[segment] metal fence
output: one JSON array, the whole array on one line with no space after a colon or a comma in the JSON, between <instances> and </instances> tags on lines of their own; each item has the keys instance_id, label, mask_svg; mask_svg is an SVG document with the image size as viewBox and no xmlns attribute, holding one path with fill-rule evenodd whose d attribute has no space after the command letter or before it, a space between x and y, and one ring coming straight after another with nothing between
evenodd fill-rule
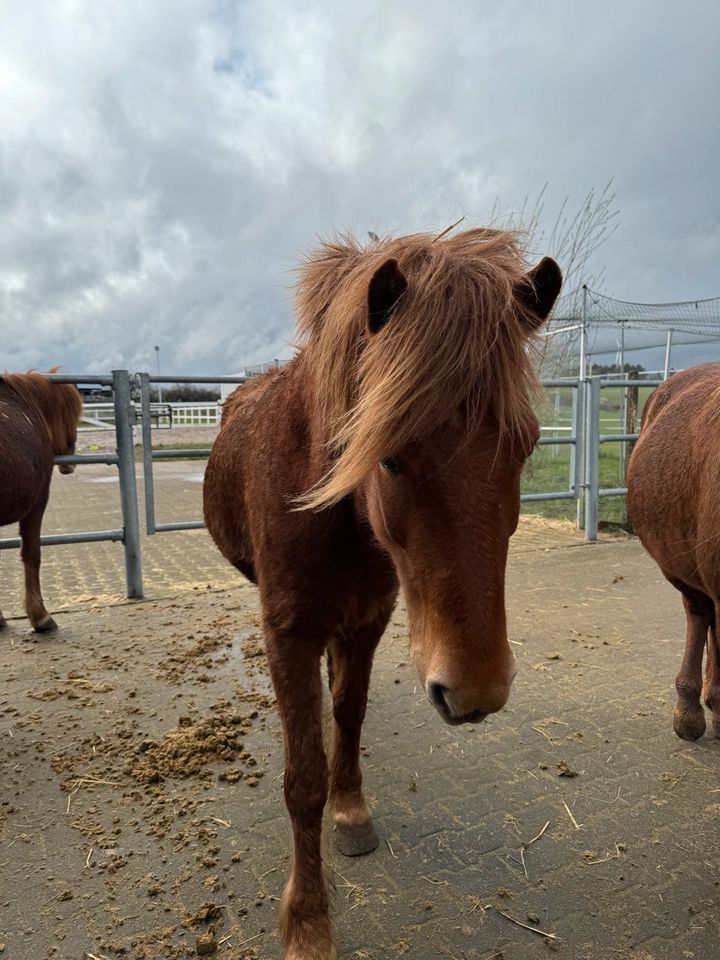
<instances>
[{"instance_id":1,"label":"metal fence","mask_svg":"<svg viewBox=\"0 0 720 960\"><path fill-rule=\"evenodd\" d=\"M98 463L114 465L118 470L122 528L107 530L89 530L41 536L41 546L108 541L122 542L124 548L126 591L128 598L142 598L143 592L138 489L136 479L133 431L139 420L142 437L142 464L144 483L145 528L147 535L183 530L202 529L205 525L202 519L157 523L155 509L154 461L204 459L209 456L210 448L166 450L153 449L151 385L186 383L241 384L247 377L170 377L116 370L110 375L52 375L52 381L87 386L112 386L112 428L115 432L116 451L57 457L55 463L92 464ZM610 387L633 389L658 386L663 380L606 379L590 377L585 379L542 380L544 388L572 390L571 426L562 428L567 435L540 436L539 446L570 447L567 488L522 494L522 502L573 500L577 503L578 526L584 526L586 541L597 541L600 497L626 495L626 487L601 488L600 484L599 453L602 443L630 444L638 438L638 432L601 433L601 390ZM0 539L0 549L18 548L22 542L17 537Z\"/></svg>"},{"instance_id":2,"label":"metal fence","mask_svg":"<svg viewBox=\"0 0 720 960\"><path fill-rule=\"evenodd\" d=\"M631 444L639 438L639 431L602 434L601 429L600 413L601 407L601 393L604 388L613 387L636 390L642 387L653 388L664 382L663 380L613 379L604 379L600 377L592 377L584 381L584 390L587 400L587 414L585 428L584 502L584 517L585 537L590 543L598 540L598 519L600 498L611 496L626 496L628 487L601 488L600 483L599 458L602 444L610 443Z\"/></svg>"},{"instance_id":3,"label":"metal fence","mask_svg":"<svg viewBox=\"0 0 720 960\"><path fill-rule=\"evenodd\" d=\"M69 455L54 458L56 463L86 464L99 463L115 465L118 469L122 528L111 530L94 530L42 536L40 542L42 546L78 543L110 541L122 542L124 546L126 582L126 593L129 598L142 598L143 592L140 537L138 519L138 500L133 447L133 433L134 413L132 405L132 379L127 370L116 370L110 375L53 375L49 378L58 383L71 383L84 386L111 386L113 391L114 422L116 441L116 453L98 453ZM21 547L20 538L0 538L0 550Z\"/></svg>"},{"instance_id":4,"label":"metal fence","mask_svg":"<svg viewBox=\"0 0 720 960\"><path fill-rule=\"evenodd\" d=\"M206 459L210 453L210 448L174 450L153 450L152 443L151 416L151 384L173 383L171 384L186 383L193 384L204 383L237 385L244 382L247 377L172 377L152 376L147 373L138 373L136 378L140 388L140 405L142 432L143 469L145 498L146 533L151 536L161 532L204 528L204 520L181 521L169 523L157 523L155 516L155 504L153 460Z\"/></svg>"}]
</instances>

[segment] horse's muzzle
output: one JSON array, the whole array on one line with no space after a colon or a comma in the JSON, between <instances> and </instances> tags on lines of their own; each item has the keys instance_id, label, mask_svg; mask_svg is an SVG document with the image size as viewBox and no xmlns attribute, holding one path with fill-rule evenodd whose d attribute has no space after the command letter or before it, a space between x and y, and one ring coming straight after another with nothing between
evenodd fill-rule
<instances>
[{"instance_id":1,"label":"horse's muzzle","mask_svg":"<svg viewBox=\"0 0 720 960\"><path fill-rule=\"evenodd\" d=\"M479 710L472 711L463 715L459 716L453 713L447 701L447 688L440 683L430 682L428 685L427 694L429 702L434 706L444 721L450 725L459 725L467 723L480 723L486 718L488 714Z\"/></svg>"}]
</instances>

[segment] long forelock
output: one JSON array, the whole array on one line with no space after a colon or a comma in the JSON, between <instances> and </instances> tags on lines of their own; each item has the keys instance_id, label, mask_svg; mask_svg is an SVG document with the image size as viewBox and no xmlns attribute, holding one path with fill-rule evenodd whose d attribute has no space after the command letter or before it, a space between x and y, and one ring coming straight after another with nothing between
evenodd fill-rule
<instances>
[{"instance_id":1,"label":"long forelock","mask_svg":"<svg viewBox=\"0 0 720 960\"><path fill-rule=\"evenodd\" d=\"M469 428L488 415L494 416L501 438L511 437L526 445L532 430L530 397L536 386L530 328L523 322L514 287L527 274L517 235L509 231L471 230L441 239L422 234L378 242L364 249L348 236L326 245L305 265L298 291L298 317L307 370L313 381L315 407L325 424L333 461L327 476L300 501L304 508L320 508L336 502L358 486L378 461L443 424L452 410L465 409ZM408 279L408 288L388 323L375 335L367 332L367 290L371 278L380 265L393 256Z\"/></svg>"}]
</instances>

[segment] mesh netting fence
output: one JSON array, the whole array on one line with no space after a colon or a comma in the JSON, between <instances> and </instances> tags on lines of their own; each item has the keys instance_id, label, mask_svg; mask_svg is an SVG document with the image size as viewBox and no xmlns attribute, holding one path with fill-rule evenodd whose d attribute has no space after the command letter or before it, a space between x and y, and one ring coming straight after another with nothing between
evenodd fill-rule
<instances>
[{"instance_id":1,"label":"mesh netting fence","mask_svg":"<svg viewBox=\"0 0 720 960\"><path fill-rule=\"evenodd\" d=\"M617 300L587 289L582 296L574 295L565 302L561 301L545 333L542 360L542 372L544 376L577 375L580 363L583 320L586 332L585 351L588 365L617 366L619 371L624 364L641 367L643 371L655 374L680 369L711 359L720 359L720 297L681 302L649 304Z\"/></svg>"}]
</instances>

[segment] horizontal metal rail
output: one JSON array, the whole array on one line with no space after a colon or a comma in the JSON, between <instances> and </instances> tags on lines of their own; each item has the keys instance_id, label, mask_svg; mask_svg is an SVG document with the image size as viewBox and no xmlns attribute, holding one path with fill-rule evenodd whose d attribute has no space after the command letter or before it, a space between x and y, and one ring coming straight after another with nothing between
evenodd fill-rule
<instances>
[{"instance_id":1,"label":"horizontal metal rail","mask_svg":"<svg viewBox=\"0 0 720 960\"><path fill-rule=\"evenodd\" d=\"M522 494L520 498L521 502L534 502L575 499L577 495L575 489L570 490L544 493L536 493Z\"/></svg>"},{"instance_id":2,"label":"horizontal metal rail","mask_svg":"<svg viewBox=\"0 0 720 960\"><path fill-rule=\"evenodd\" d=\"M573 445L577 443L577 437L571 435L566 437L541 437L536 443L541 446L560 445Z\"/></svg>"},{"instance_id":3,"label":"horizontal metal rail","mask_svg":"<svg viewBox=\"0 0 720 960\"><path fill-rule=\"evenodd\" d=\"M631 442L636 441L640 435L639 433L627 433L623 434L600 434L597 438L598 443Z\"/></svg>"},{"instance_id":4,"label":"horizontal metal rail","mask_svg":"<svg viewBox=\"0 0 720 960\"><path fill-rule=\"evenodd\" d=\"M52 534L40 537L40 546L47 546L109 541L120 542L124 541L124 532L121 528L117 530L93 531L78 532L63 534ZM18 537L0 539L0 550L7 549L15 549L22 546L22 540Z\"/></svg>"},{"instance_id":5,"label":"horizontal metal rail","mask_svg":"<svg viewBox=\"0 0 720 960\"><path fill-rule=\"evenodd\" d=\"M92 385L113 386L114 380L113 375L102 375L54 374L48 374L48 378L53 382L62 383L68 383L87 386Z\"/></svg>"},{"instance_id":6,"label":"horizontal metal rail","mask_svg":"<svg viewBox=\"0 0 720 960\"><path fill-rule=\"evenodd\" d=\"M195 521L182 521L170 523L155 524L155 532L170 532L180 530L205 529L206 525L205 522L201 520L197 520Z\"/></svg>"},{"instance_id":7,"label":"horizontal metal rail","mask_svg":"<svg viewBox=\"0 0 720 960\"><path fill-rule=\"evenodd\" d=\"M188 449L166 450L152 449L152 460L208 459L212 448L201 448L199 449Z\"/></svg>"},{"instance_id":8,"label":"horizontal metal rail","mask_svg":"<svg viewBox=\"0 0 720 960\"><path fill-rule=\"evenodd\" d=\"M54 457L54 462L56 465L63 464L85 464L96 463L110 465L117 465L119 461L117 453L107 452L102 453L63 455Z\"/></svg>"},{"instance_id":9,"label":"horizontal metal rail","mask_svg":"<svg viewBox=\"0 0 720 960\"><path fill-rule=\"evenodd\" d=\"M546 388L561 388L578 389L580 381L576 379L545 379L541 380L541 385Z\"/></svg>"},{"instance_id":10,"label":"horizontal metal rail","mask_svg":"<svg viewBox=\"0 0 720 960\"><path fill-rule=\"evenodd\" d=\"M149 374L149 382L154 383L180 383L195 384L199 383L214 384L240 384L245 382L248 378L244 376L219 376L215 377L209 376L167 376L155 375Z\"/></svg>"},{"instance_id":11,"label":"horizontal metal rail","mask_svg":"<svg viewBox=\"0 0 720 960\"><path fill-rule=\"evenodd\" d=\"M630 388L641 387L655 388L665 382L663 379L622 379L618 380L606 379L599 379L600 388L618 386ZM593 378L594 383L596 378Z\"/></svg>"}]
</instances>

